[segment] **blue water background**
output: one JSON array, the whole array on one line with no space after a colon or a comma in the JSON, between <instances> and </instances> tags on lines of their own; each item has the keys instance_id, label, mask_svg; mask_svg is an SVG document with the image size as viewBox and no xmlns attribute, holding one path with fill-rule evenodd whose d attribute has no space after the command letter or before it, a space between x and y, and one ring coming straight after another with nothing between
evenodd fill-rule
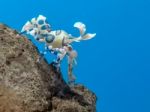
<instances>
[{"instance_id":1,"label":"blue water background","mask_svg":"<svg viewBox=\"0 0 150 112\"><path fill-rule=\"evenodd\" d=\"M59 29L63 29L72 34L78 37L79 33L72 25L77 21L81 21L87 25L87 32L95 33L96 32L98 36L91 40L73 44L74 49L78 50L78 59L77 57L78 64L75 68L74 71L77 77L77 82L82 83L95 92L98 98L97 107L97 112L150 112L150 1L148 0L0 0L0 22L4 23L19 31L20 31L25 22L31 18L42 14L46 16L52 26L53 30ZM65 80L67 77L67 69L66 58L62 64L62 70ZM54 57L52 56L49 61Z\"/></svg>"}]
</instances>

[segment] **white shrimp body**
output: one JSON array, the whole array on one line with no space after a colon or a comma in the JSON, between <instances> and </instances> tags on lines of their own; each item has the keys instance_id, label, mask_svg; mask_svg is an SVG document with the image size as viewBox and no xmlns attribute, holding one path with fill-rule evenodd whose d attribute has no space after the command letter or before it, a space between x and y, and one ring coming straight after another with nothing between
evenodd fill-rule
<instances>
[{"instance_id":1,"label":"white shrimp body","mask_svg":"<svg viewBox=\"0 0 150 112\"><path fill-rule=\"evenodd\" d=\"M32 36L37 40L40 42L44 42L45 44L45 50L42 54L41 52L42 57L48 49L51 53L53 53L57 55L57 59L54 61L56 66L59 67L61 61L66 55L68 58L68 71L69 83L73 82L75 81L75 77L72 72L73 67L74 63L76 63L75 59L77 56L77 52L74 50L73 49L71 45L72 42L79 42L82 40L88 40L93 38L97 34L86 33L86 27L83 23L79 22L77 22L73 25L79 30L80 34L80 36L79 37L75 37L70 34L69 34L63 30L56 30L52 31L51 28L50 24L48 24L46 17L40 15L36 18L32 18L29 22L28 20L25 25L24 25L20 34L26 33L31 35Z\"/></svg>"}]
</instances>

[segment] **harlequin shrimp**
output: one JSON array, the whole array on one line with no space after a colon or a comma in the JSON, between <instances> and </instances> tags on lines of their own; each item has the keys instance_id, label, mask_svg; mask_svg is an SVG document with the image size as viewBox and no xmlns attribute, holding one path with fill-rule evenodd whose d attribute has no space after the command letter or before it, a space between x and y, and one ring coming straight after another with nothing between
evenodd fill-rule
<instances>
[{"instance_id":1,"label":"harlequin shrimp","mask_svg":"<svg viewBox=\"0 0 150 112\"><path fill-rule=\"evenodd\" d=\"M27 21L25 25L24 25L20 34L22 34L26 33L34 37L34 39L35 39L40 42L44 42L45 44L45 51L41 53L41 57L42 57L49 51L57 56L57 60L56 58L53 62L54 64L58 69L60 66L60 64L64 57L67 56L68 58L68 82L69 84L74 83L76 78L75 77L72 72L73 68L73 65L76 64L76 60L75 59L77 56L77 52L74 50L73 49L71 45L72 42L79 42L83 40L87 40L91 39L96 36L96 34L86 33L86 27L83 23L79 22L76 22L74 25L74 27L78 28L80 32L80 36L79 37L75 37L70 34L69 34L63 30L54 30L54 32L51 28L51 25L47 22L47 18L45 16L41 15L40 14L37 18L33 18L29 21Z\"/></svg>"}]
</instances>

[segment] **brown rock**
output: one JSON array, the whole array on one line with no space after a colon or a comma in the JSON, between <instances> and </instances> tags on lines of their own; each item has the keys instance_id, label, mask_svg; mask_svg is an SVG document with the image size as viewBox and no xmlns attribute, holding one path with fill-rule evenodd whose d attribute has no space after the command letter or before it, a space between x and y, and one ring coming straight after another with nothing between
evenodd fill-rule
<instances>
[{"instance_id":1,"label":"brown rock","mask_svg":"<svg viewBox=\"0 0 150 112\"><path fill-rule=\"evenodd\" d=\"M39 59L39 54L33 44L25 37L18 34L16 30L13 30L5 25L0 24L0 112L95 112L96 96L90 91L82 85L77 85L74 87L69 87L63 79L60 71L57 71L53 65L48 65L45 60L41 60L41 62L37 63L38 57Z\"/></svg>"}]
</instances>

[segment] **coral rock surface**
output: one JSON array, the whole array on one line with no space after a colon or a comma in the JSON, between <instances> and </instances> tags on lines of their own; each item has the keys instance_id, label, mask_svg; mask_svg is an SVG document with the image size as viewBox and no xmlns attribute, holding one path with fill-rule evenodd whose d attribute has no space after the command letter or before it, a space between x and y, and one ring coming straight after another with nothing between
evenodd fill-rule
<instances>
[{"instance_id":1,"label":"coral rock surface","mask_svg":"<svg viewBox=\"0 0 150 112\"><path fill-rule=\"evenodd\" d=\"M82 85L77 84L73 87L69 87L64 80L62 76L61 71L56 70L56 69L52 64L48 65L44 59L39 64L37 61L39 58L39 54L36 48L32 43L32 42L27 39L27 37L19 35L17 31L10 28L4 24L0 24L0 112L96 112L96 98L95 94L86 88Z\"/></svg>"}]
</instances>

